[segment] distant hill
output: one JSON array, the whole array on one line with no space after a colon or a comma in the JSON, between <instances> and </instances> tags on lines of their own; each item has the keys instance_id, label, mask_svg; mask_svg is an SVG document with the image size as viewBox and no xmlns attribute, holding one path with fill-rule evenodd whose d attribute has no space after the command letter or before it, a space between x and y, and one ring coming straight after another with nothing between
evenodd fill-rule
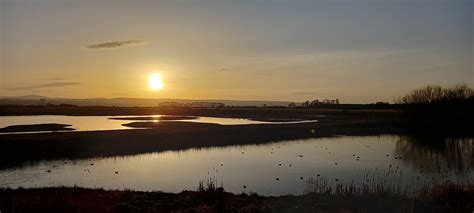
<instances>
[{"instance_id":1,"label":"distant hill","mask_svg":"<svg viewBox=\"0 0 474 213\"><path fill-rule=\"evenodd\" d=\"M123 107L144 106L157 106L161 103L170 102L184 103L199 102L218 102L223 103L227 106L264 106L262 105L271 106L287 106L292 102L284 101L266 101L244 100L201 100L179 99L153 99L131 98L105 98L83 99L57 98L53 98L41 96L29 95L28 96L8 97L0 97L0 105L41 105L45 103L58 105L59 104L69 104L81 106L119 106Z\"/></svg>"}]
</instances>

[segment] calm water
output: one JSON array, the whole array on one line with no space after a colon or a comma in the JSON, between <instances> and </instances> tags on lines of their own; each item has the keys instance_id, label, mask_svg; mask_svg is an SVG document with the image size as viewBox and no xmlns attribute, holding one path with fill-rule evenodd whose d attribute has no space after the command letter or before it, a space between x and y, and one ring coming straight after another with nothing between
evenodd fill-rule
<instances>
[{"instance_id":1,"label":"calm water","mask_svg":"<svg viewBox=\"0 0 474 213\"><path fill-rule=\"evenodd\" d=\"M37 116L0 116L0 128L2 128L13 125L42 124L47 123L70 124L72 128L76 129L76 131L88 131L107 130L130 129L129 127L121 126L124 124L134 122L133 120L114 120L108 118L133 117L148 117L151 115L137 116L74 116L52 115L41 115ZM255 121L247 119L228 118L206 117L199 117L197 119L181 120L178 121L183 121L203 123L214 123L224 125L234 125L257 124L272 124L291 123L314 122L314 121L280 122L271 122ZM161 115L153 115L157 117Z\"/></svg>"},{"instance_id":2,"label":"calm water","mask_svg":"<svg viewBox=\"0 0 474 213\"><path fill-rule=\"evenodd\" d=\"M224 185L225 189L232 192L254 192L267 195L300 194L310 187L308 181L320 174L320 179L327 180L329 184L334 184L337 177L338 183L363 182L367 177L367 173L375 177L373 181L401 184L415 188L436 181L440 182L447 181L466 183L472 183L474 179L473 165L474 161L474 139L446 140L437 147L425 146L423 142L410 137L385 135L387 136L355 137L342 136L338 137L277 142L263 145L252 145L172 151L123 157L99 158L72 161L68 160L45 161L0 171L0 187L21 187L68 186L96 187L110 189L131 189L148 191L155 190L170 192L179 192L185 189L195 189L200 181L205 181L211 178Z\"/></svg>"}]
</instances>

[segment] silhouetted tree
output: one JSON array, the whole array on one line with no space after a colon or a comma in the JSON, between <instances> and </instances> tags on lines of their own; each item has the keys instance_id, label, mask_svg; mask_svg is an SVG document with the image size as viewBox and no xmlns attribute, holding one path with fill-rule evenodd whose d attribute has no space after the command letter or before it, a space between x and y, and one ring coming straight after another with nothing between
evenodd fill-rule
<instances>
[{"instance_id":1,"label":"silhouetted tree","mask_svg":"<svg viewBox=\"0 0 474 213\"><path fill-rule=\"evenodd\" d=\"M466 85L465 84L461 84L453 87L444 88L440 86L427 86L421 89L417 89L406 95L398 99L396 103L403 104L420 104L439 103L462 102L474 99L474 90Z\"/></svg>"},{"instance_id":2,"label":"silhouetted tree","mask_svg":"<svg viewBox=\"0 0 474 213\"><path fill-rule=\"evenodd\" d=\"M474 90L463 83L452 87L430 86L415 90L408 94L398 99L397 103L402 104L405 113L405 117L410 124L416 126L417 130L443 134L445 133L458 136L465 135L463 134L471 135L474 129L470 126L474 117Z\"/></svg>"}]
</instances>

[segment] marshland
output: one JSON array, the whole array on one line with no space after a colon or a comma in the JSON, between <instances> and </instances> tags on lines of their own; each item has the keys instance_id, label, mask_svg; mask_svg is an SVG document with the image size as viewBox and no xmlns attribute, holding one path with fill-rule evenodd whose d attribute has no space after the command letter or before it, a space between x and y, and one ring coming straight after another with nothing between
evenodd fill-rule
<instances>
[{"instance_id":1,"label":"marshland","mask_svg":"<svg viewBox=\"0 0 474 213\"><path fill-rule=\"evenodd\" d=\"M161 108L111 108L105 111L113 115L91 116L98 108L70 107L61 111L64 115L17 115L22 109L41 114L51 109L47 107L2 107L4 130L13 130L0 135L2 150L0 177L4 196L3 208L19 208L20 202L32 202L30 207L50 208L41 203L28 201L30 196L39 196L51 202L70 198L48 197L53 192L75 197L90 194L110 197L112 203L96 208L114 211L122 208L131 209L174 211L177 207L172 205L149 206L135 199L149 199L152 203L184 196L207 196L198 205L188 200L191 204L178 207L192 211L203 208L211 211L230 210L235 205L258 211L290 211L300 205L306 211L318 210L339 211L358 209L362 211L378 211L389 208L398 211L443 211L447 208L472 209L472 194L474 139L466 123L470 119L435 114L437 122L433 125L431 119L412 113L419 109L412 104L401 103L378 108L372 105L351 105L332 108L221 108L217 109ZM45 124L39 124L35 132L31 132L34 121L59 122L57 130L42 129ZM78 208L89 209L93 207L77 203L72 205L50 207L59 211ZM448 207L436 204L435 199L447 199ZM429 104L425 108L437 107L440 102ZM69 114L80 110L83 116ZM331 200L342 200L343 206ZM452 106L457 106L456 101L451 101ZM461 99L463 107L466 97Z\"/></svg>"},{"instance_id":2,"label":"marshland","mask_svg":"<svg viewBox=\"0 0 474 213\"><path fill-rule=\"evenodd\" d=\"M0 213L23 212L326 212L474 212L474 140L473 17L474 1L468 0L137 0L0 0Z\"/></svg>"}]
</instances>

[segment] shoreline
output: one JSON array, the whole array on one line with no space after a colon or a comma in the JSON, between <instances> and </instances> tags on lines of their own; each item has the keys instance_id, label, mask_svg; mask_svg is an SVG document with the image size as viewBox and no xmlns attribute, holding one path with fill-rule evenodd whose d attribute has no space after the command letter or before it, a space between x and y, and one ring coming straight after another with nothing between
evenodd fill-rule
<instances>
[{"instance_id":1,"label":"shoreline","mask_svg":"<svg viewBox=\"0 0 474 213\"><path fill-rule=\"evenodd\" d=\"M224 191L224 189L208 183L207 186L200 185L195 191L184 191L177 193L169 193L156 191L150 192L127 190L110 190L74 187L56 187L23 189L23 188L16 189L0 188L0 211L11 212L15 211L24 212L35 212L39 210L53 212L168 212L174 211L185 212L296 212L380 212L390 210L396 212L460 212L469 211L473 208L474 191L472 186L462 186L450 184L445 184L434 186L419 194L415 197L408 197L401 195L373 191L365 192L332 192L319 193L311 192L303 195L263 196L256 194L235 194Z\"/></svg>"}]
</instances>

